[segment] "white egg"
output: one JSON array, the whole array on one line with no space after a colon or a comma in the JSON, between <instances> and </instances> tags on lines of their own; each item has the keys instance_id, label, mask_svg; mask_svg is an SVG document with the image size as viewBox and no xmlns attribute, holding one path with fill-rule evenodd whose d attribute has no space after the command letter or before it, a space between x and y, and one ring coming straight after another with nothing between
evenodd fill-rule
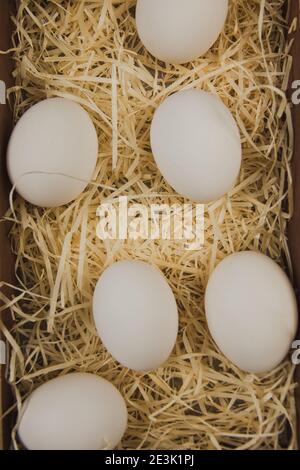
<instances>
[{"instance_id":1,"label":"white egg","mask_svg":"<svg viewBox=\"0 0 300 470\"><path fill-rule=\"evenodd\" d=\"M154 115L151 128L151 147L156 162L162 174L168 182L179 194L196 202L203 203L214 201L223 196L233 188L238 177L241 165L242 151L239 130L235 121L229 110L219 98L209 93L194 89L190 89L171 95L159 106Z\"/></svg>"},{"instance_id":2,"label":"white egg","mask_svg":"<svg viewBox=\"0 0 300 470\"><path fill-rule=\"evenodd\" d=\"M77 198L82 192L92 178L96 164L98 152L98 142L96 130L88 113L79 105L73 101L61 98L54 98L44 100L30 108L21 118L14 129L8 146L7 161L8 172L12 183L16 185L16 189L23 198L35 205L45 207L54 207L66 204Z\"/></svg>"},{"instance_id":3,"label":"white egg","mask_svg":"<svg viewBox=\"0 0 300 470\"><path fill-rule=\"evenodd\" d=\"M235 254L228 257L217 266L210 279L205 293L205 306L208 325L213 338L220 349L236 366L245 371L258 374L271 371L282 362L288 353L297 331L298 322L297 305L295 294L288 278L282 269L271 259L261 254L249 251Z\"/></svg>"},{"instance_id":4,"label":"white egg","mask_svg":"<svg viewBox=\"0 0 300 470\"><path fill-rule=\"evenodd\" d=\"M109 382L95 375L80 373L73 373L68 375L59 377L43 384L32 393L23 405L18 426L18 434L21 441L28 450L101 450L106 449L111 450L115 448L122 438L127 426L127 409L123 398L116 388Z\"/></svg>"},{"instance_id":5,"label":"white egg","mask_svg":"<svg viewBox=\"0 0 300 470\"><path fill-rule=\"evenodd\" d=\"M143 262L135 261L123 261L114 264L103 273L98 282L95 290L93 302L93 312L96 326L100 337L109 352L124 366L137 371L151 371L163 365L169 357L175 344L178 331L178 315L176 302L172 290L161 272L157 269Z\"/></svg>"},{"instance_id":6,"label":"white egg","mask_svg":"<svg viewBox=\"0 0 300 470\"><path fill-rule=\"evenodd\" d=\"M224 26L228 11L228 0L138 0L136 7L136 23L139 36L144 45L156 58L169 63L179 64L191 61L206 53L209 49L216 41Z\"/></svg>"}]
</instances>

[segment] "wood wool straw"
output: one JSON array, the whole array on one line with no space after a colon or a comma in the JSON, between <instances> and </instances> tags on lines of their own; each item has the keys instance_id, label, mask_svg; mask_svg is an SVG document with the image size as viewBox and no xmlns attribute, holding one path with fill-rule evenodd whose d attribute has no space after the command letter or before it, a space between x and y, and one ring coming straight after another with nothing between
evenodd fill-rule
<instances>
[{"instance_id":1,"label":"wood wool straw","mask_svg":"<svg viewBox=\"0 0 300 470\"><path fill-rule=\"evenodd\" d=\"M33 104L47 97L67 97L79 103L90 113L98 133L100 150L94 181L78 199L66 207L43 210L14 197L14 209L5 218L13 222L11 237L16 260L17 285L12 299L0 296L12 312L14 323L13 331L4 330L11 347L9 379L15 390L18 410L26 396L38 385L58 375L76 371L86 371L98 374L114 383L125 397L129 413L129 425L120 449L296 449L296 438L293 367L289 358L272 372L259 377L241 372L220 353L209 335L204 315L203 296L209 275L218 262L234 251L253 249L265 253L292 271L285 233L293 209L290 167L293 142L291 116L285 95L291 63L286 42L287 24L282 15L283 0L231 0L226 27L214 47L204 56L190 64L173 66L158 62L144 50L137 37L134 16L135 0L51 0L47 1L21 0L14 21L15 86L9 93L15 100L14 115L15 121ZM181 241L112 240L100 241L96 235L98 205L121 194L148 205L152 202L173 204L184 202L165 182L155 165L149 144L149 128L154 111L164 98L175 91L195 87L217 94L231 110L240 128L243 146L243 164L239 182L229 195L205 207L205 245L202 250L187 251ZM142 259L157 266L165 273L177 299L180 316L180 330L175 350L166 366L150 374L140 375L119 366L106 351L97 336L91 313L92 292L101 272L115 260ZM14 447L20 446L13 433Z\"/></svg>"}]
</instances>

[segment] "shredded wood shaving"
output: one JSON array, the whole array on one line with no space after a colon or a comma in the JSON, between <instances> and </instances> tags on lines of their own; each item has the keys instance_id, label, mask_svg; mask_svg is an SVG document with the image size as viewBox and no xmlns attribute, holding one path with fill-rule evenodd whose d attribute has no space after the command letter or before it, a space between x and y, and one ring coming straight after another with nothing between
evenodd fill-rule
<instances>
[{"instance_id":1,"label":"shredded wood shaving","mask_svg":"<svg viewBox=\"0 0 300 470\"><path fill-rule=\"evenodd\" d=\"M287 268L292 276L291 263L285 232L293 209L290 165L293 147L292 121L285 93L291 66L286 40L287 24L282 14L284 0L231 0L226 27L214 47L203 57L190 64L174 66L156 61L142 46L137 36L134 15L135 0L50 0L46 2L21 0L14 21L15 87L10 90L10 96L15 99L14 115L16 121L33 104L47 97L66 97L80 103L91 115L99 136L100 152L93 182L81 196L67 207L45 210L31 206L16 195L13 200L13 209L5 218L13 223L11 238L16 260L17 285L13 287L14 297L8 298L1 292L1 298L12 313L14 326L11 332L4 330L11 347L9 379L15 391L18 411L27 395L38 385L58 375L76 371L86 371L98 374L114 383L125 397L129 413L129 426L119 449L296 449L296 436L293 367L289 358L275 370L259 377L241 372L222 355L210 337L205 319L203 296L209 275L220 260L235 251L251 249L266 253ZM240 128L243 146L243 163L239 182L229 195L207 206L205 216L205 245L201 251L186 251L182 242L175 241L101 241L96 237L97 207L103 202L123 194L142 203L183 203L182 199L168 186L155 165L149 143L150 124L155 109L170 93L193 87L216 93L231 110ZM141 375L120 367L106 351L96 333L91 310L93 290L99 276L108 265L117 260L134 258L143 260L159 267L165 274L176 296L180 314L180 330L175 350L166 366L150 374ZM20 448L15 430L13 437L14 448Z\"/></svg>"}]
</instances>

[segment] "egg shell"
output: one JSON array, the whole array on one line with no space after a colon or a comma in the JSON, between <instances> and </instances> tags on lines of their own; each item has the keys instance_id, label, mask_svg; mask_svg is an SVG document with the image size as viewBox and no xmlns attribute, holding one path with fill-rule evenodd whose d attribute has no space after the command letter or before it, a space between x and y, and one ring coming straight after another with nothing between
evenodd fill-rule
<instances>
[{"instance_id":1,"label":"egg shell","mask_svg":"<svg viewBox=\"0 0 300 470\"><path fill-rule=\"evenodd\" d=\"M178 314L177 307L173 292L162 273L157 269L143 262L137 261L121 261L110 266L101 276L96 286L93 301L93 313L96 326L100 337L108 351L125 367L138 371L151 371L163 365L169 357L175 344L178 331Z\"/></svg>"},{"instance_id":2,"label":"egg shell","mask_svg":"<svg viewBox=\"0 0 300 470\"><path fill-rule=\"evenodd\" d=\"M168 63L179 64L192 61L207 52L217 39L224 26L228 11L228 0L138 0L136 8L136 20L137 30L140 38L145 47L157 58Z\"/></svg>"},{"instance_id":3,"label":"egg shell","mask_svg":"<svg viewBox=\"0 0 300 470\"><path fill-rule=\"evenodd\" d=\"M21 441L28 450L94 450L113 449L120 442L127 426L127 410L124 400L119 392L111 383L96 375L80 373L74 373L61 376L43 384L32 393L23 405L18 426L18 434Z\"/></svg>"},{"instance_id":4,"label":"egg shell","mask_svg":"<svg viewBox=\"0 0 300 470\"><path fill-rule=\"evenodd\" d=\"M42 101L32 107L21 117L13 131L9 142L7 154L7 166L10 179L19 194L26 200L35 205L43 207L55 207L69 203L79 196L91 180L95 169L98 153L98 139L94 125L88 113L78 104L70 100L59 98L50 98Z\"/></svg>"},{"instance_id":5,"label":"egg shell","mask_svg":"<svg viewBox=\"0 0 300 470\"><path fill-rule=\"evenodd\" d=\"M285 272L272 260L268 257L259 253L249 251L233 254L221 262L210 277L205 296L205 306L208 325L213 338L220 349L234 364L244 371L257 374L269 372L281 363L287 355L297 332L298 322L297 302L293 288Z\"/></svg>"},{"instance_id":6,"label":"egg shell","mask_svg":"<svg viewBox=\"0 0 300 470\"><path fill-rule=\"evenodd\" d=\"M162 174L170 185L181 195L195 202L204 203L215 201L233 189L238 177L241 166L242 156L241 138L237 125L230 111L217 96L197 89L190 89L170 95L158 108L154 115L151 127L151 145L154 158Z\"/></svg>"}]
</instances>

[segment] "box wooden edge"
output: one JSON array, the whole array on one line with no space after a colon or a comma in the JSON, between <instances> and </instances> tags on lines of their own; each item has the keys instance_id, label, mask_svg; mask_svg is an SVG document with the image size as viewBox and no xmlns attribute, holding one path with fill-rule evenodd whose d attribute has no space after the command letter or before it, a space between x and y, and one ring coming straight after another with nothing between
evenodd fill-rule
<instances>
[{"instance_id":1,"label":"box wooden edge","mask_svg":"<svg viewBox=\"0 0 300 470\"><path fill-rule=\"evenodd\" d=\"M4 89L13 85L12 68L13 66L11 54L0 55L1 104L0 105L0 214L3 215L7 209L8 201L8 196L10 188L9 181L6 171L6 147L12 125L12 117L9 104L4 98L5 96ZM0 244L1 248L0 265L0 281L11 282L13 275L13 257L8 237L8 226L2 222L0 225ZM10 17L14 2L10 0L1 0L0 29L0 50L7 51L11 46L11 35L12 31ZM6 380L6 365L0 365L0 416L2 416L4 411L9 409L13 401L11 389ZM12 418L10 414L0 421L0 449L5 449L9 448L10 442L10 431L12 424ZM10 325L10 316L9 312L2 312L1 314L6 324ZM6 294L10 294L8 289L3 289ZM4 336L0 334L2 341Z\"/></svg>"}]
</instances>

